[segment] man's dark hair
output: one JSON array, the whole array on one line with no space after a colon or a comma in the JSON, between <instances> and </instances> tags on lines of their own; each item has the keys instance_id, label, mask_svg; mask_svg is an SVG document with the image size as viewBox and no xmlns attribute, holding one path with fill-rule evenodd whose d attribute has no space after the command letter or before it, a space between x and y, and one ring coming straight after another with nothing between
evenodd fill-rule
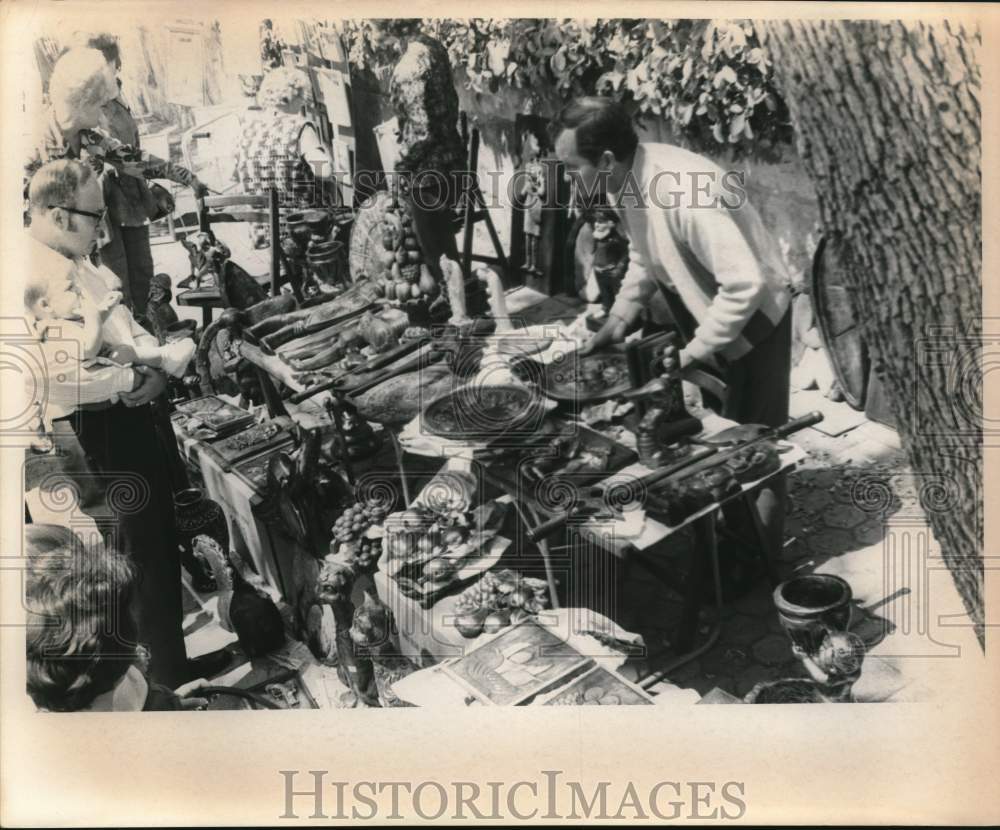
<instances>
[{"instance_id":1,"label":"man's dark hair","mask_svg":"<svg viewBox=\"0 0 1000 830\"><path fill-rule=\"evenodd\" d=\"M609 98L593 96L579 98L570 103L560 112L554 124L556 134L564 130L574 130L578 154L595 165L604 151L610 150L620 162L634 155L639 139L627 110L619 103Z\"/></svg>"}]
</instances>

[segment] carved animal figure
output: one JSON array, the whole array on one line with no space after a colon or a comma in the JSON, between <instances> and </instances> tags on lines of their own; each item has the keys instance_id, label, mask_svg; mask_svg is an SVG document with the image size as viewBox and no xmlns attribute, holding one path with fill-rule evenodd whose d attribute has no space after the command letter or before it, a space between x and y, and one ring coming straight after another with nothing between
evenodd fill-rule
<instances>
[{"instance_id":1,"label":"carved animal figure","mask_svg":"<svg viewBox=\"0 0 1000 830\"><path fill-rule=\"evenodd\" d=\"M203 557L211 566L216 583L219 587L218 611L220 626L237 634L242 651L250 658L266 655L280 648L285 643L285 633L282 618L274 602L263 586L262 580L248 568L240 555L233 550L227 557L216 542L208 536L200 535L194 539L195 555Z\"/></svg>"},{"instance_id":2,"label":"carved animal figure","mask_svg":"<svg viewBox=\"0 0 1000 830\"><path fill-rule=\"evenodd\" d=\"M203 287L203 281L209 286L218 286L224 305L232 308L245 309L268 298L267 291L249 274L242 267L231 261L231 250L210 232L199 232L181 240L188 253L191 264L192 276L180 283L179 287L199 289Z\"/></svg>"}]
</instances>

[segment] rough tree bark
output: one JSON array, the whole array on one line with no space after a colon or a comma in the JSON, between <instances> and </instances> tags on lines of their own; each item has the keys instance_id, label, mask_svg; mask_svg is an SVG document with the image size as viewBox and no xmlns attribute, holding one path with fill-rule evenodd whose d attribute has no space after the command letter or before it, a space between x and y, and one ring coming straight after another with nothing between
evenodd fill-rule
<instances>
[{"instance_id":1,"label":"rough tree bark","mask_svg":"<svg viewBox=\"0 0 1000 830\"><path fill-rule=\"evenodd\" d=\"M926 480L921 499L933 532L983 644L983 613L981 399L981 156L979 31L955 22L797 21L757 21L791 112L802 156L815 182L825 231L838 246L875 365L893 401L902 443L915 472Z\"/></svg>"}]
</instances>

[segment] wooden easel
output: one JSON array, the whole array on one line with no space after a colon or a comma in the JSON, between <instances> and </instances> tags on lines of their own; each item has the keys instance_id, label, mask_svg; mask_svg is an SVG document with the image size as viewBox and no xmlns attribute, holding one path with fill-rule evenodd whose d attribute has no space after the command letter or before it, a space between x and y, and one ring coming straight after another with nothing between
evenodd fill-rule
<instances>
[{"instance_id":1,"label":"wooden easel","mask_svg":"<svg viewBox=\"0 0 1000 830\"><path fill-rule=\"evenodd\" d=\"M504 288L510 288L509 260L504 251L478 182L478 155L480 139L479 128L473 127L470 132L467 115L462 113L460 119L460 131L463 141L468 148L468 170L473 174L460 198L459 205L462 214L455 219L455 231L464 226L461 266L466 277L470 276L473 262L499 266ZM473 253L474 227L480 222L485 222L495 251L493 256Z\"/></svg>"}]
</instances>

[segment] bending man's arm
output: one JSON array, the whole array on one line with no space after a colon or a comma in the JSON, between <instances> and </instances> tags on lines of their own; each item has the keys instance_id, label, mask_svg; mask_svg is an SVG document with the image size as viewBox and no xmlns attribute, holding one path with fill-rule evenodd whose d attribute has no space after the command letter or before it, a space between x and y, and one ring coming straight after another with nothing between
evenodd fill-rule
<instances>
[{"instance_id":1,"label":"bending man's arm","mask_svg":"<svg viewBox=\"0 0 1000 830\"><path fill-rule=\"evenodd\" d=\"M715 276L718 290L701 322L695 330L692 339L681 352L682 365L688 360L705 361L737 339L760 305L766 286L765 280L756 257L727 209L718 208L713 210L694 210L674 211L675 216L668 218L678 223L675 231L701 264Z\"/></svg>"},{"instance_id":2,"label":"bending man's arm","mask_svg":"<svg viewBox=\"0 0 1000 830\"><path fill-rule=\"evenodd\" d=\"M646 261L633 241L630 247L628 268L624 277L616 299L609 313L627 324L634 322L642 311L646 308L656 289L655 282L649 275Z\"/></svg>"}]
</instances>

